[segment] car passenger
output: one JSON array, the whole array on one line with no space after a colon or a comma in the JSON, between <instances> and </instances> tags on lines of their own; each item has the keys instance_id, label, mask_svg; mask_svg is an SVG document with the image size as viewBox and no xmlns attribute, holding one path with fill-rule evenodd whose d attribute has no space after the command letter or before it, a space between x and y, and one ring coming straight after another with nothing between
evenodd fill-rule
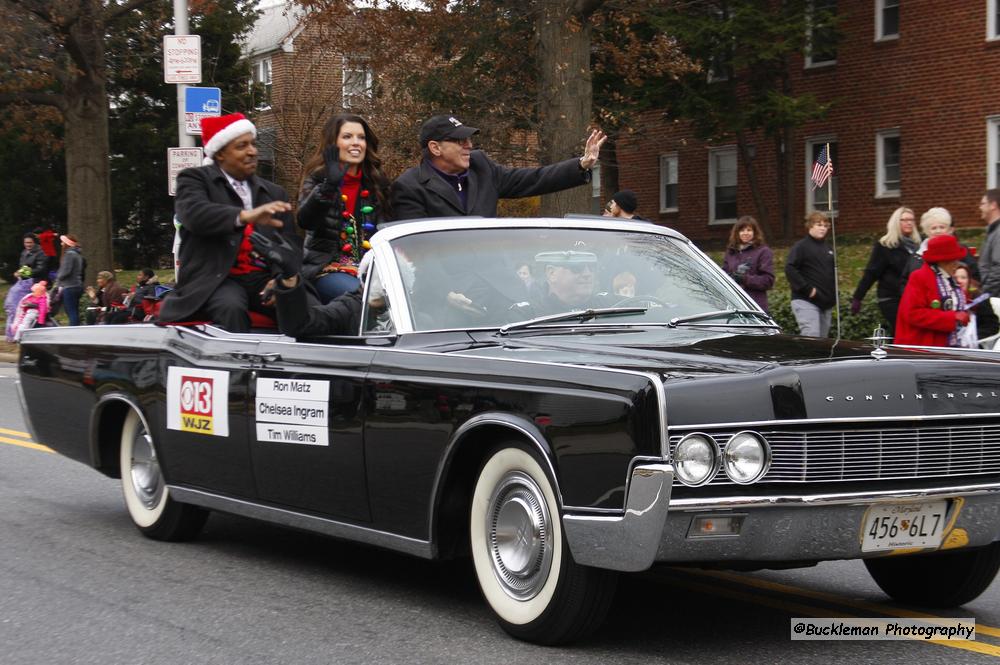
<instances>
[{"instance_id":1,"label":"car passenger","mask_svg":"<svg viewBox=\"0 0 1000 665\"><path fill-rule=\"evenodd\" d=\"M611 306L614 301L606 293L596 293L597 283L596 276L598 265L597 255L592 252L576 250L541 252L535 256L536 263L543 269L549 291L534 305L538 315L554 314L572 310Z\"/></svg>"}]
</instances>

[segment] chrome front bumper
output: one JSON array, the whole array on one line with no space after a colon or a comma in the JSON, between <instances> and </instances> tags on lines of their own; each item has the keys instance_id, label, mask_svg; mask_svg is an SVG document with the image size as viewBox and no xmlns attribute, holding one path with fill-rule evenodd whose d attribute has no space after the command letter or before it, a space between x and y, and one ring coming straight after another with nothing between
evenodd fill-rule
<instances>
[{"instance_id":1,"label":"chrome front bumper","mask_svg":"<svg viewBox=\"0 0 1000 665\"><path fill-rule=\"evenodd\" d=\"M657 562L764 562L784 562L858 558L874 554L861 552L861 530L865 513L871 505L933 499L952 499L949 529L944 535L942 549L986 545L1000 539L1000 483L963 485L937 488L807 495L782 495L670 500L674 471L670 464L646 464L634 468L629 484L625 512L623 516L563 515L563 525L574 560L583 565L622 571L643 571ZM689 537L692 518L706 515L723 517L737 515L745 517L739 536Z\"/></svg>"}]
</instances>

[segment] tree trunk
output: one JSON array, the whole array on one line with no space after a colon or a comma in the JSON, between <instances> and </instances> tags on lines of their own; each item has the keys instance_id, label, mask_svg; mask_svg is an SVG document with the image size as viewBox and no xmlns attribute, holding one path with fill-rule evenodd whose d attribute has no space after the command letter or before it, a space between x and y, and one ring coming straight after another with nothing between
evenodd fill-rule
<instances>
[{"instance_id":1,"label":"tree trunk","mask_svg":"<svg viewBox=\"0 0 1000 665\"><path fill-rule=\"evenodd\" d=\"M540 140L540 155L542 162L548 164L581 155L591 117L592 103L592 85L590 63L591 29L588 20L591 9L583 9L580 2L573 0L538 0L538 14L536 26L538 45ZM580 213L591 213L591 190L589 186L580 186L542 197L540 214L544 216L561 216L569 212Z\"/></svg>"},{"instance_id":2,"label":"tree trunk","mask_svg":"<svg viewBox=\"0 0 1000 665\"><path fill-rule=\"evenodd\" d=\"M87 278L92 279L99 270L113 270L112 231L108 119L108 99L106 89L104 53L104 26L100 17L101 3L90 0L82 3L86 8L72 31L72 38L85 54L89 69L74 71L64 92L65 154L67 177L67 224L69 231L79 239L88 263Z\"/></svg>"}]
</instances>

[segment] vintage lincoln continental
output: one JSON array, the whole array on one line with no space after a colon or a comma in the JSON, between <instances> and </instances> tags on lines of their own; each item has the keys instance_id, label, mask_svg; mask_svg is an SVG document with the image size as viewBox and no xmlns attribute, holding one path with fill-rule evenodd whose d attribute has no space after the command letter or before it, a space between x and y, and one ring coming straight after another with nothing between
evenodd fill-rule
<instances>
[{"instance_id":1,"label":"vintage lincoln continental","mask_svg":"<svg viewBox=\"0 0 1000 665\"><path fill-rule=\"evenodd\" d=\"M665 564L740 569L803 566L834 559L862 559L878 585L894 600L930 606L958 606L987 589L1000 565L1000 359L987 352L900 347L788 336L683 235L657 225L590 218L503 220L469 218L391 224L374 235L357 330L348 335L231 334L209 325L161 326L152 324L31 330L20 351L18 388L35 439L120 481L128 513L143 535L164 541L194 538L211 510L242 515L429 558L470 556L486 602L506 632L534 643L562 643L584 636L603 620L619 574Z\"/></svg>"}]
</instances>

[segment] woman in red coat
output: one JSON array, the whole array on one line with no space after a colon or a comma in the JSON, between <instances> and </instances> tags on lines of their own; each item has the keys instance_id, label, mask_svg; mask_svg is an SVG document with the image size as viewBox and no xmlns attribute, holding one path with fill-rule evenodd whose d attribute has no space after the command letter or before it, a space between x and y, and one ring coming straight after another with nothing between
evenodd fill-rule
<instances>
[{"instance_id":1,"label":"woman in red coat","mask_svg":"<svg viewBox=\"0 0 1000 665\"><path fill-rule=\"evenodd\" d=\"M970 322L970 314L965 310L966 299L961 289L955 282L952 276L966 252L953 235L947 234L931 237L923 254L924 264L911 274L902 296L897 317L895 343L899 344L933 346L959 346L957 331Z\"/></svg>"}]
</instances>

